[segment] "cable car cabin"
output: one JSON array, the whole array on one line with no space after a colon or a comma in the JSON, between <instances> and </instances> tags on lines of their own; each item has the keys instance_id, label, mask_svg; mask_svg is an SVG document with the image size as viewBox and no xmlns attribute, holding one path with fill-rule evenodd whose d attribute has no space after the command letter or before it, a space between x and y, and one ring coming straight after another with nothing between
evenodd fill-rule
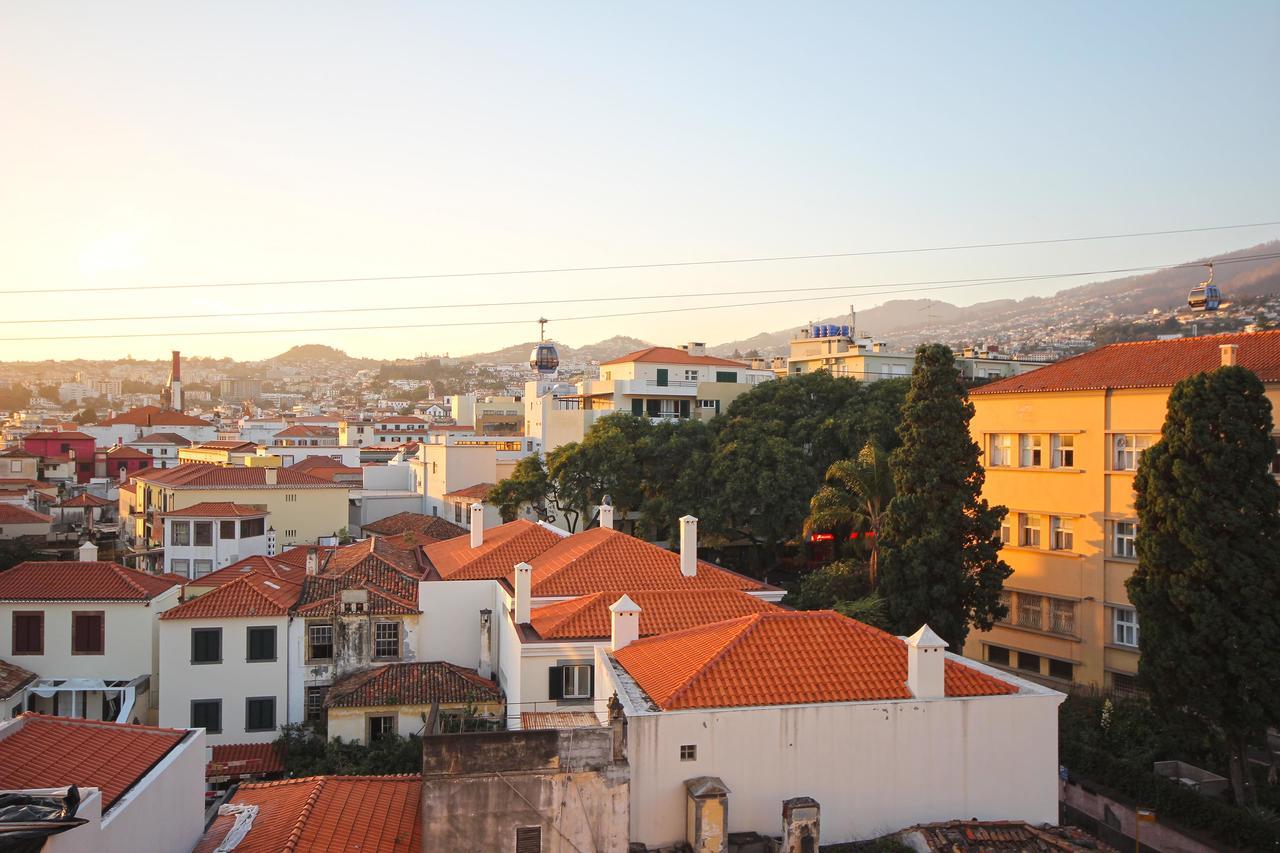
<instances>
[{"instance_id":1,"label":"cable car cabin","mask_svg":"<svg viewBox=\"0 0 1280 853\"><path fill-rule=\"evenodd\" d=\"M552 374L558 369L560 361L556 347L548 342L540 342L531 352L529 363L530 367L542 374Z\"/></svg>"},{"instance_id":2,"label":"cable car cabin","mask_svg":"<svg viewBox=\"0 0 1280 853\"><path fill-rule=\"evenodd\" d=\"M1221 296L1218 286L1208 282L1204 282L1190 290L1188 301L1188 305L1192 310L1201 311L1215 311L1219 308Z\"/></svg>"}]
</instances>

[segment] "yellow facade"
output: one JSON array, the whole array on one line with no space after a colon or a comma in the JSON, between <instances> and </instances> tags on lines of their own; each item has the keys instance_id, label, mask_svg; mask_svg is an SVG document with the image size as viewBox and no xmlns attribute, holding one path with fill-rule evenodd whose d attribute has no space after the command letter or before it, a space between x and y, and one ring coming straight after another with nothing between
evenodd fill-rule
<instances>
[{"instance_id":1,"label":"yellow facade","mask_svg":"<svg viewBox=\"0 0 1280 853\"><path fill-rule=\"evenodd\" d=\"M964 651L968 656L1040 676L1120 689L1128 688L1137 669L1137 627L1124 584L1136 566L1131 543L1137 520L1133 502L1134 469L1143 447L1159 440L1170 388L975 394L971 434L981 447L987 475L983 495L990 503L1007 506L1006 542L1001 554L1014 571L1005 583L1011 611L1007 621L987 632L971 632ZM1267 388L1274 407L1280 400L1280 386Z\"/></svg>"},{"instance_id":2,"label":"yellow facade","mask_svg":"<svg viewBox=\"0 0 1280 853\"><path fill-rule=\"evenodd\" d=\"M394 717L395 733L401 737L423 734L431 709L430 705L399 705L393 706L359 707L331 707L326 710L327 734L330 739L341 738L344 742L369 743L370 718ZM442 716L454 716L460 718L469 714L494 719L502 719L505 713L505 706L502 702L474 703L442 703L438 709Z\"/></svg>"}]
</instances>

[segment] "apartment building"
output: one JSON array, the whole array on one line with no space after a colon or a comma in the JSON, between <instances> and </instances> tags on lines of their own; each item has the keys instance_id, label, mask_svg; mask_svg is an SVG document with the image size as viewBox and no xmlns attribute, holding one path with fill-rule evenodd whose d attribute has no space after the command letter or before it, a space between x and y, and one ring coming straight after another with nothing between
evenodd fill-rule
<instances>
[{"instance_id":1,"label":"apartment building","mask_svg":"<svg viewBox=\"0 0 1280 853\"><path fill-rule=\"evenodd\" d=\"M998 666L1063 683L1072 681L1125 690L1135 685L1140 627L1124 586L1136 565L1135 539L1138 527L1132 483L1142 452L1160 439L1169 393L1174 383L1199 372L1238 362L1262 378L1273 406L1280 403L1280 332L1259 332L1111 345L970 391L975 410L970 432L983 449L986 475L983 497L1007 508L1002 556L1015 571L1005 582L1008 619L988 632L971 632L964 653Z\"/></svg>"},{"instance_id":2,"label":"apartment building","mask_svg":"<svg viewBox=\"0 0 1280 853\"><path fill-rule=\"evenodd\" d=\"M392 415L375 420L343 420L338 427L338 445L361 447L375 445L385 446L425 440L430 425L426 419L412 415Z\"/></svg>"},{"instance_id":3,"label":"apartment building","mask_svg":"<svg viewBox=\"0 0 1280 853\"><path fill-rule=\"evenodd\" d=\"M195 580L247 557L269 555L269 538L267 532L270 514L264 506L248 506L222 501L199 503L185 508L159 514L163 528L163 543L162 572Z\"/></svg>"}]
</instances>

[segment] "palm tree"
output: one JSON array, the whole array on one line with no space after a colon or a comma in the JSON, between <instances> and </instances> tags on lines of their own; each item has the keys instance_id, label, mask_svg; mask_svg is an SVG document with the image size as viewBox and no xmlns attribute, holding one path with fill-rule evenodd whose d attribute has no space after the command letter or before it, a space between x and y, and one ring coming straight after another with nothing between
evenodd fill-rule
<instances>
[{"instance_id":1,"label":"palm tree","mask_svg":"<svg viewBox=\"0 0 1280 853\"><path fill-rule=\"evenodd\" d=\"M815 531L859 531L870 536L868 573L873 590L877 583L877 564L880 529L894 491L888 453L869 440L855 459L839 460L830 466L825 475L825 483L811 500L810 513L805 523L806 535Z\"/></svg>"}]
</instances>

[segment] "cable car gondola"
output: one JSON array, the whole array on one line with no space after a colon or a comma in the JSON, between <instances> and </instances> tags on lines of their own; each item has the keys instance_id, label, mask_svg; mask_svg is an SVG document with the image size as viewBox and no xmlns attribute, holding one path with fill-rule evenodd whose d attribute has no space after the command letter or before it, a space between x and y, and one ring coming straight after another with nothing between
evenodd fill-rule
<instances>
[{"instance_id":1,"label":"cable car gondola","mask_svg":"<svg viewBox=\"0 0 1280 853\"><path fill-rule=\"evenodd\" d=\"M1219 308L1221 297L1220 291L1217 285L1213 284L1213 263L1206 264L1209 271L1208 279L1190 290L1188 298L1188 306L1194 311L1215 311Z\"/></svg>"},{"instance_id":2,"label":"cable car gondola","mask_svg":"<svg viewBox=\"0 0 1280 853\"><path fill-rule=\"evenodd\" d=\"M556 372L560 363L558 352L554 344L545 339L545 325L547 319L543 318L538 321L540 325L540 341L531 352L529 362L531 368L544 376L548 376Z\"/></svg>"}]
</instances>

